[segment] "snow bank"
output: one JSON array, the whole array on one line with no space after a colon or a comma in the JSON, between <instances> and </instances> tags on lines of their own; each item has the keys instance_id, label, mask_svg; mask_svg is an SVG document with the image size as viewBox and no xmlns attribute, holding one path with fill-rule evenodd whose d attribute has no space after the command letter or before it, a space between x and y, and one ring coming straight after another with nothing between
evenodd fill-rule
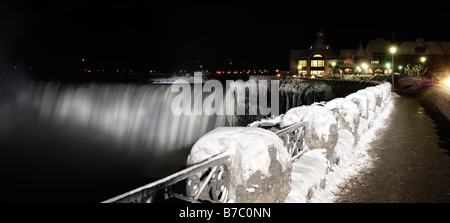
<instances>
[{"instance_id":1,"label":"snow bank","mask_svg":"<svg viewBox=\"0 0 450 223\"><path fill-rule=\"evenodd\" d=\"M327 103L324 107L328 109L333 112L338 123L338 128L341 129L346 129L353 133L353 134L357 134L357 130L359 125L360 119L360 114L358 108L358 106L354 103L350 101L343 98L336 98Z\"/></svg>"},{"instance_id":2,"label":"snow bank","mask_svg":"<svg viewBox=\"0 0 450 223\"><path fill-rule=\"evenodd\" d=\"M307 202L312 194L312 190L319 188L324 186L322 182L324 182L325 177L329 165L325 154L327 151L323 149L316 149L318 150L313 150L306 153L296 160L293 164L292 181L291 185L291 190L285 201L287 203L303 203Z\"/></svg>"},{"instance_id":3,"label":"snow bank","mask_svg":"<svg viewBox=\"0 0 450 223\"><path fill-rule=\"evenodd\" d=\"M376 137L376 131L385 125L390 113L393 108L393 103L391 99L390 84L388 83L377 86L373 89L357 92L344 99L335 99L326 104L325 108L331 109L335 113L338 120L341 118L342 123L339 123L338 138L336 145L334 148L335 158L334 162L327 161L329 166L324 165L323 155L314 150L307 152L293 163L291 191L284 202L333 202L339 192L343 183L364 168L367 168L370 164L370 158L367 152L369 143ZM370 112L369 103L376 103L378 95L383 103L380 102L380 111L377 116L371 114L375 118L372 126L367 119L362 117L361 111ZM356 114L361 114L360 122L355 133L354 128L349 128L344 123L346 118L350 121L356 119L355 117L349 117L343 111L352 111ZM352 101L355 106L347 103ZM366 102L367 108L365 111L366 106L362 106ZM372 96L372 100L367 98ZM373 93L367 93L368 90ZM377 110L372 106L372 109ZM342 113L344 117L340 116Z\"/></svg>"},{"instance_id":4,"label":"snow bank","mask_svg":"<svg viewBox=\"0 0 450 223\"><path fill-rule=\"evenodd\" d=\"M366 95L355 93L353 93L345 97L345 99L351 101L357 105L360 113L360 115L362 118L367 119L369 116L368 99Z\"/></svg>"},{"instance_id":5,"label":"snow bank","mask_svg":"<svg viewBox=\"0 0 450 223\"><path fill-rule=\"evenodd\" d=\"M306 152L292 163L292 159L289 155L281 139L274 133L257 127L225 128L218 128L199 139L192 149L187 161L188 165L198 163L220 153L227 153L231 155L228 164L231 177L230 197L233 201L242 202L332 202L339 190L339 185L362 169L371 164L367 152L368 144L376 136L375 132L384 125L393 107L390 83L385 83L374 87L370 87L349 95L344 98L338 98L324 104L317 104L292 108L285 114L269 120L252 123L251 127L263 124L275 125L279 123L281 128L303 121L307 123L305 130Z\"/></svg>"},{"instance_id":6,"label":"snow bank","mask_svg":"<svg viewBox=\"0 0 450 223\"><path fill-rule=\"evenodd\" d=\"M387 105L381 113L377 117L372 128L359 137L362 139L353 147L349 147L345 149L345 145L336 149L337 156L341 156L340 163L332 166L326 176L324 181L326 182L324 187L313 190L311 198L308 202L325 203L334 202L343 190L344 186L348 179L354 178L358 175L360 171L368 168L372 165L372 161L368 153L370 143L377 137L376 132L388 124L387 121L391 112L394 108L394 103L390 95L389 98L386 102ZM340 135L340 137L347 137L350 135ZM296 171L293 168L293 173Z\"/></svg>"},{"instance_id":7,"label":"snow bank","mask_svg":"<svg viewBox=\"0 0 450 223\"><path fill-rule=\"evenodd\" d=\"M336 119L333 114L330 110L322 106L316 104L309 106L303 106L290 109L283 117L280 123L280 127L283 128L301 121L303 121L307 123L305 130L305 136L306 144L309 149L322 149L322 148L327 150L327 156L329 159L333 159L334 153L334 147L336 144L338 136L337 133L337 128L338 128Z\"/></svg>"},{"instance_id":8,"label":"snow bank","mask_svg":"<svg viewBox=\"0 0 450 223\"><path fill-rule=\"evenodd\" d=\"M283 144L282 140L275 133L256 127L222 127L214 130L199 139L192 149L187 160L187 166L192 165L203 161L211 157L221 153L228 153L230 157L227 164L230 172L230 179L231 181L229 198L237 202L282 202L289 192L290 176L292 167L291 158Z\"/></svg>"}]
</instances>

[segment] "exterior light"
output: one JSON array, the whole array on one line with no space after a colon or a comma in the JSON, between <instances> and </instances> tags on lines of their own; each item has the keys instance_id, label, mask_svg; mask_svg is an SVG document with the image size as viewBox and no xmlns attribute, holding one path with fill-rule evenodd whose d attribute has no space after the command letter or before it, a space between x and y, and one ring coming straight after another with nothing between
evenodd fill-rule
<instances>
[{"instance_id":1,"label":"exterior light","mask_svg":"<svg viewBox=\"0 0 450 223\"><path fill-rule=\"evenodd\" d=\"M446 87L450 88L450 77L446 78L443 82Z\"/></svg>"},{"instance_id":2,"label":"exterior light","mask_svg":"<svg viewBox=\"0 0 450 223\"><path fill-rule=\"evenodd\" d=\"M369 66L365 63L364 63L361 65L363 69L367 69L368 67Z\"/></svg>"},{"instance_id":3,"label":"exterior light","mask_svg":"<svg viewBox=\"0 0 450 223\"><path fill-rule=\"evenodd\" d=\"M334 77L334 69L336 65L336 62L334 61L330 63L332 64L331 65L333 69L332 68L331 74L332 72L332 77Z\"/></svg>"},{"instance_id":4,"label":"exterior light","mask_svg":"<svg viewBox=\"0 0 450 223\"><path fill-rule=\"evenodd\" d=\"M390 51L392 55L392 92L394 92L394 67L395 69L394 62L394 54L396 53L397 49L396 47L392 47L391 46Z\"/></svg>"},{"instance_id":5,"label":"exterior light","mask_svg":"<svg viewBox=\"0 0 450 223\"><path fill-rule=\"evenodd\" d=\"M390 63L386 63L386 66L389 70L391 68L391 64Z\"/></svg>"},{"instance_id":6,"label":"exterior light","mask_svg":"<svg viewBox=\"0 0 450 223\"><path fill-rule=\"evenodd\" d=\"M426 57L421 57L420 60L423 64L426 60Z\"/></svg>"},{"instance_id":7,"label":"exterior light","mask_svg":"<svg viewBox=\"0 0 450 223\"><path fill-rule=\"evenodd\" d=\"M395 47L391 47L390 50L391 54L395 54L397 50L397 48Z\"/></svg>"}]
</instances>

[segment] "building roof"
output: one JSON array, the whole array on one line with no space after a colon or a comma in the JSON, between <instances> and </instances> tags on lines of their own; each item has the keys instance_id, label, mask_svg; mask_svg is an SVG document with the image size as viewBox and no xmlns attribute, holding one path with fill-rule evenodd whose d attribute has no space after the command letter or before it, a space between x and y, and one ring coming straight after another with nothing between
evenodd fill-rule
<instances>
[{"instance_id":1,"label":"building roof","mask_svg":"<svg viewBox=\"0 0 450 223\"><path fill-rule=\"evenodd\" d=\"M386 53L389 49L390 45L392 45L390 41L381 39L375 39L377 40L373 40L369 41L366 47L366 53L369 55L373 55L373 53Z\"/></svg>"},{"instance_id":2,"label":"building roof","mask_svg":"<svg viewBox=\"0 0 450 223\"><path fill-rule=\"evenodd\" d=\"M339 59L340 57L338 54L331 49L313 48L314 49L300 50L291 50L290 54L290 58L299 59L306 59L314 55L315 54L320 54L327 58L328 59Z\"/></svg>"},{"instance_id":3,"label":"building roof","mask_svg":"<svg viewBox=\"0 0 450 223\"><path fill-rule=\"evenodd\" d=\"M354 49L344 49L340 50L340 57L343 58L352 58L355 53L356 50Z\"/></svg>"},{"instance_id":4,"label":"building roof","mask_svg":"<svg viewBox=\"0 0 450 223\"><path fill-rule=\"evenodd\" d=\"M398 55L418 55L441 56L450 55L450 42L438 41L426 41L421 38L419 38L414 41L405 41L401 42L401 43L398 50Z\"/></svg>"},{"instance_id":5,"label":"building roof","mask_svg":"<svg viewBox=\"0 0 450 223\"><path fill-rule=\"evenodd\" d=\"M355 56L367 56L367 55L366 51L362 45L362 42L360 42L360 44L358 48L354 53Z\"/></svg>"}]
</instances>

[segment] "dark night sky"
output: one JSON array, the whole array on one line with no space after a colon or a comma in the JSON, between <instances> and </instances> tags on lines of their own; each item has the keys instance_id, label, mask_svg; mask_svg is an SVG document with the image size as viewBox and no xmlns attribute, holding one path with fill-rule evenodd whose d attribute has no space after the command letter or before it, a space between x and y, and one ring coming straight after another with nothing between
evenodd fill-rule
<instances>
[{"instance_id":1,"label":"dark night sky","mask_svg":"<svg viewBox=\"0 0 450 223\"><path fill-rule=\"evenodd\" d=\"M450 40L448 29L449 15L443 2L405 3L388 10L390 2L349 2L339 1L329 2L313 1L307 4L302 1L268 3L260 2L240 4L198 3L184 3L165 1L159 4L152 1L74 1L70 3L50 0L35 2L20 0L7 3L2 1L0 8L1 29L0 46L0 58L4 64L15 64L20 62L38 67L54 67L57 63L63 70L66 64L74 63L86 58L98 64L109 65L125 65L170 71L194 67L197 60L207 68L214 70L222 67L232 58L235 68L260 69L288 69L289 49L308 47L315 39L315 34L320 27L325 31L325 40L334 48L356 48L361 40L365 44L369 39L378 38L390 39L393 31L397 40L413 40L419 36L430 40Z\"/></svg>"}]
</instances>

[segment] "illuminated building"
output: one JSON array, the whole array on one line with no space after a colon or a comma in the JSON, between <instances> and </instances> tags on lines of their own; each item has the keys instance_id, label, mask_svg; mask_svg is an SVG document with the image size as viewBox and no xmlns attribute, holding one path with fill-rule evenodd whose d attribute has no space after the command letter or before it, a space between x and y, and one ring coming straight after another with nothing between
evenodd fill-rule
<instances>
[{"instance_id":1,"label":"illuminated building","mask_svg":"<svg viewBox=\"0 0 450 223\"><path fill-rule=\"evenodd\" d=\"M433 69L433 65L444 60L450 60L450 41L426 41L421 38L412 41L392 42L388 40L380 39L370 40L364 48L361 41L356 49L345 49L335 50L325 43L324 38L324 32L320 30L316 33L317 38L316 43L308 49L299 50L295 49L290 51L290 73L296 75L309 76L313 75L321 77L332 73L337 74L365 74L369 75L388 74L392 71L387 65L391 60L391 54L389 50L392 45L397 45L397 51L395 55L396 65L406 67L407 63L413 66L417 64L422 64L429 69ZM422 62L420 58L426 58L426 62ZM395 68L395 73L399 72L398 68ZM335 64L334 69L330 64Z\"/></svg>"}]
</instances>

